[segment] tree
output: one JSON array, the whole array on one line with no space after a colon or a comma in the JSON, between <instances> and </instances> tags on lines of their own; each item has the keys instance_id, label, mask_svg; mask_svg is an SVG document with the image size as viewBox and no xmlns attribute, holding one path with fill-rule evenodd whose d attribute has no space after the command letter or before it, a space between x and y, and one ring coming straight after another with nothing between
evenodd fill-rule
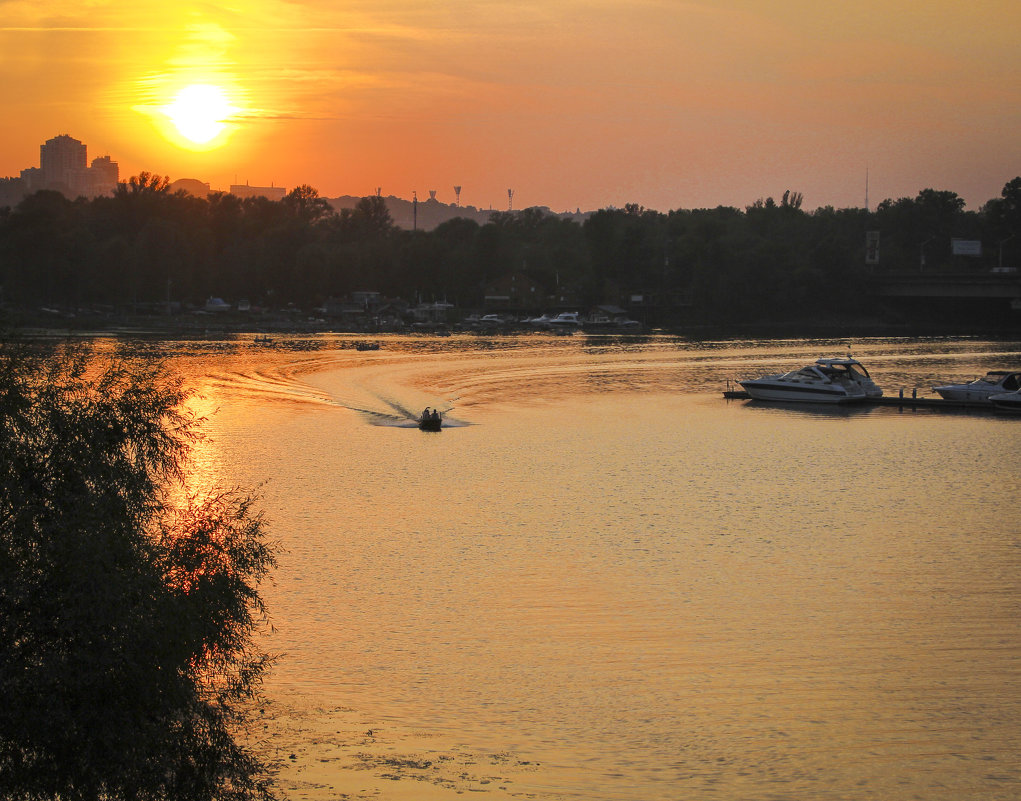
<instances>
[{"instance_id":1,"label":"tree","mask_svg":"<svg viewBox=\"0 0 1021 801\"><path fill-rule=\"evenodd\" d=\"M74 240L77 233L79 207L56 191L44 190L25 197L9 215L7 226L7 247L0 250L9 250L9 256L0 261L8 264L7 269L0 268L0 284L5 284L12 299L24 304L50 304L70 300L69 294L74 281L73 265L75 252L80 243Z\"/></svg>"},{"instance_id":2,"label":"tree","mask_svg":"<svg viewBox=\"0 0 1021 801\"><path fill-rule=\"evenodd\" d=\"M358 239L379 240L393 234L395 227L391 215L384 199L378 195L362 197L350 211L346 210L340 216L340 228L347 241Z\"/></svg>"},{"instance_id":3,"label":"tree","mask_svg":"<svg viewBox=\"0 0 1021 801\"><path fill-rule=\"evenodd\" d=\"M325 198L321 198L317 190L309 185L301 185L296 187L283 198L282 204L291 211L294 216L303 223L312 224L336 215L333 208Z\"/></svg>"},{"instance_id":4,"label":"tree","mask_svg":"<svg viewBox=\"0 0 1021 801\"><path fill-rule=\"evenodd\" d=\"M161 195L169 194L170 181L168 176L163 176L145 171L141 171L137 176L131 176L128 182L120 182L115 189L115 196L148 194Z\"/></svg>"},{"instance_id":5,"label":"tree","mask_svg":"<svg viewBox=\"0 0 1021 801\"><path fill-rule=\"evenodd\" d=\"M192 487L185 469L198 422L185 411L182 384L157 364L115 360L104 367L85 348L66 348L45 357L8 344L0 346L0 699L0 799L106 801L114 799L242 801L273 798L264 762L243 742L243 729L270 658L255 645L254 634L267 618L257 587L274 563L274 547L265 540L263 521L248 494Z\"/></svg>"},{"instance_id":6,"label":"tree","mask_svg":"<svg viewBox=\"0 0 1021 801\"><path fill-rule=\"evenodd\" d=\"M1013 237L1021 235L1021 177L1016 177L1004 185L1001 193L1001 197L992 199L986 204L984 210L997 236L1002 237Z\"/></svg>"}]
</instances>

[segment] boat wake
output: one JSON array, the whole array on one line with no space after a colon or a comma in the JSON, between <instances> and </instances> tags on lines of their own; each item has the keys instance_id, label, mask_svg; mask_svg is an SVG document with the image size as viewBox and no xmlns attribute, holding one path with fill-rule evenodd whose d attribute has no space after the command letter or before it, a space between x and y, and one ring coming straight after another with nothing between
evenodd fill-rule
<instances>
[{"instance_id":1,"label":"boat wake","mask_svg":"<svg viewBox=\"0 0 1021 801\"><path fill-rule=\"evenodd\" d=\"M421 415L421 411L413 411L404 404L397 400L381 396L376 396L377 400L392 411L385 412L374 409L342 404L347 408L360 414L372 425L408 428L418 428ZM442 419L442 428L469 426L468 422L449 417L448 413L454 407L449 404L429 406L440 412Z\"/></svg>"},{"instance_id":2,"label":"boat wake","mask_svg":"<svg viewBox=\"0 0 1021 801\"><path fill-rule=\"evenodd\" d=\"M207 378L212 387L231 394L248 396L266 400L327 406L355 412L371 425L407 428L417 428L422 409L412 409L409 404L364 387L350 386L344 388L362 392L345 393L348 397L334 395L329 390L311 385L299 379L296 370L270 370L216 374ZM428 407L437 409L443 416L443 427L456 427L470 425L465 421L447 417L448 412L454 407L451 403L438 403L434 401Z\"/></svg>"}]
</instances>

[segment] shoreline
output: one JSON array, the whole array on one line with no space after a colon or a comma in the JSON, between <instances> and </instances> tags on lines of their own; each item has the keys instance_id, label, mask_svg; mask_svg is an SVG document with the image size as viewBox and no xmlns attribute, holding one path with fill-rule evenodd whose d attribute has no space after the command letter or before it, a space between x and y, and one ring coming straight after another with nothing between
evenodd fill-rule
<instances>
[{"instance_id":1,"label":"shoreline","mask_svg":"<svg viewBox=\"0 0 1021 801\"><path fill-rule=\"evenodd\" d=\"M408 327L369 329L323 320L298 320L279 316L251 317L126 316L90 317L55 319L53 315L14 313L0 316L0 332L31 338L75 338L110 337L180 339L231 339L250 335L307 336L327 334L356 336L417 335L428 337L452 333L481 336L510 337L547 333L522 327L509 327L505 329L478 329L441 326L419 329ZM842 339L896 337L976 337L996 340L1021 338L1021 318L1011 324L918 321L898 322L851 318L823 321L812 319L738 323L690 323L648 328L642 331L577 331L582 336L604 336L637 339L660 335L683 337L694 340L765 339Z\"/></svg>"}]
</instances>

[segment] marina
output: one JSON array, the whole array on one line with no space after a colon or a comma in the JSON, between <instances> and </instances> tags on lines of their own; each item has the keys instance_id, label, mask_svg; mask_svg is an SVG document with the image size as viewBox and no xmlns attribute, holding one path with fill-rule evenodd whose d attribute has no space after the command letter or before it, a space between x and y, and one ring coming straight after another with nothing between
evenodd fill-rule
<instances>
[{"instance_id":1,"label":"marina","mask_svg":"<svg viewBox=\"0 0 1021 801\"><path fill-rule=\"evenodd\" d=\"M1015 396L1021 388L1021 371L991 370L982 378L964 383L934 386L935 397L918 395L917 387L907 391L901 387L893 397L884 393L861 363L849 354L845 357L820 357L812 364L795 371L754 379L728 380L723 395L730 400L754 400L768 402L851 404L869 404L878 406L917 407L936 409L961 409L1014 411L1016 407Z\"/></svg>"},{"instance_id":2,"label":"marina","mask_svg":"<svg viewBox=\"0 0 1021 801\"><path fill-rule=\"evenodd\" d=\"M911 407L950 410L972 409L970 410L991 412L995 410L991 403L978 401L957 400L938 397L912 395L900 390L896 396L887 395L856 400L855 404L876 406L895 407ZM722 396L729 400L754 400L746 390L725 389Z\"/></svg>"}]
</instances>

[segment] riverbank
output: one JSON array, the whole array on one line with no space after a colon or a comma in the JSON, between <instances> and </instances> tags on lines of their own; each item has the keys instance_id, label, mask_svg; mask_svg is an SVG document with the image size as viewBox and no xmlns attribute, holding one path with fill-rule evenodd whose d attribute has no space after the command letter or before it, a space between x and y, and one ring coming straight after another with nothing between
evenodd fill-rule
<instances>
[{"instance_id":1,"label":"riverbank","mask_svg":"<svg viewBox=\"0 0 1021 801\"><path fill-rule=\"evenodd\" d=\"M415 329L407 327L377 328L344 325L342 321L303 317L299 314L271 313L252 314L106 315L70 316L30 310L7 310L0 313L0 330L28 336L52 338L106 336L174 338L231 338L244 334L267 335L312 335L329 333L366 335L420 333L425 336L450 333L449 326ZM973 336L996 339L1021 337L1021 314L1015 320L947 320L921 319L893 321L866 317L834 317L742 322L689 322L631 332L576 332L585 336L641 337L656 334L676 335L695 340L720 340L740 338L796 339L801 338L848 339L870 337L912 337ZM524 325L500 330L466 328L460 332L484 335L512 336L537 333Z\"/></svg>"}]
</instances>

